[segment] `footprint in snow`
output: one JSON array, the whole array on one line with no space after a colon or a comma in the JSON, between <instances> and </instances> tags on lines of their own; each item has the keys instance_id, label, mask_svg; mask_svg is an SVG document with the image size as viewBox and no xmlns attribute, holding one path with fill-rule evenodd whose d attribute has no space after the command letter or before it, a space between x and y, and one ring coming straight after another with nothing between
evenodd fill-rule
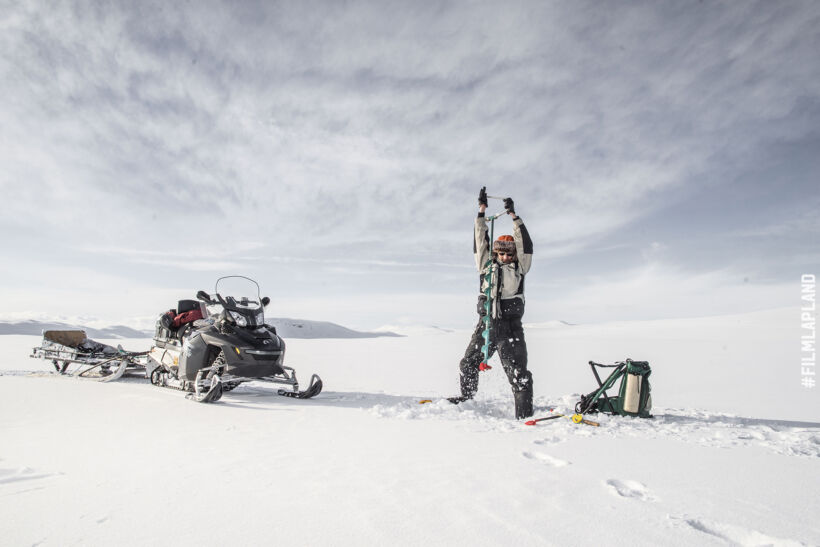
<instances>
[{"instance_id":1,"label":"footprint in snow","mask_svg":"<svg viewBox=\"0 0 820 547\"><path fill-rule=\"evenodd\" d=\"M610 487L612 493L620 497L637 499L641 501L656 501L657 499L648 489L645 485L637 481L627 480L610 479L606 481L606 485Z\"/></svg>"},{"instance_id":2,"label":"footprint in snow","mask_svg":"<svg viewBox=\"0 0 820 547\"><path fill-rule=\"evenodd\" d=\"M566 466L570 464L570 462L563 460L538 452L523 452L522 455L526 458L532 460L539 461L553 467L562 467Z\"/></svg>"},{"instance_id":3,"label":"footprint in snow","mask_svg":"<svg viewBox=\"0 0 820 547\"><path fill-rule=\"evenodd\" d=\"M698 531L736 545L744 547L751 547L763 545L775 545L785 547L802 547L804 544L798 541L789 539L772 537L752 529L742 527L703 519L671 516L669 518L676 520L682 520L685 524Z\"/></svg>"},{"instance_id":4,"label":"footprint in snow","mask_svg":"<svg viewBox=\"0 0 820 547\"><path fill-rule=\"evenodd\" d=\"M565 441L561 437L555 436L547 437L541 439L533 440L533 444L540 445L556 444Z\"/></svg>"},{"instance_id":5,"label":"footprint in snow","mask_svg":"<svg viewBox=\"0 0 820 547\"><path fill-rule=\"evenodd\" d=\"M16 469L0 469L0 484L4 484L22 481L42 478L52 476L49 474L45 474L37 473L33 470L27 467L24 467Z\"/></svg>"}]
</instances>

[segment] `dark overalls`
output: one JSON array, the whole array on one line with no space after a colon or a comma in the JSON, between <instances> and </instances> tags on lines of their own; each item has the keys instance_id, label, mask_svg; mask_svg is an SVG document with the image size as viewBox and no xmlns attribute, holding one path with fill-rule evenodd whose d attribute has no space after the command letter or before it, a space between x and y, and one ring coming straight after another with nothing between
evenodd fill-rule
<instances>
[{"instance_id":1,"label":"dark overalls","mask_svg":"<svg viewBox=\"0 0 820 547\"><path fill-rule=\"evenodd\" d=\"M498 351L502 366L510 383L515 399L516 418L524 418L532 415L533 379L527 368L527 349L522 324L522 318L524 310L523 289L523 278L531 263L532 243L526 230L519 218L515 220L515 238L519 248L518 257L524 259L511 265L500 265L500 268L515 269L514 275L498 275L495 290L496 299L495 316L491 321L491 334L489 352L489 358ZM482 350L484 343L483 333L484 295L479 296L478 309L480 317L460 364L460 384L462 399L471 399L478 390L479 366L484 358ZM476 224L476 243L474 247L478 263L486 261L489 254L489 244L486 233L486 226L482 233L481 226L484 222L481 213ZM514 279L517 286L504 288L504 279ZM509 298L510 294L520 295L522 298L515 297ZM506 293L507 299L500 298Z\"/></svg>"}]
</instances>

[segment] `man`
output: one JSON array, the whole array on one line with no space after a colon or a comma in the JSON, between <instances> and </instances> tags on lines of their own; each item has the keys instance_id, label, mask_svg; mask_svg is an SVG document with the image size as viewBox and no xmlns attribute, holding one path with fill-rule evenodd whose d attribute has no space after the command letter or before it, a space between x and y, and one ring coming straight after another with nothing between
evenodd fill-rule
<instances>
[{"instance_id":1,"label":"man","mask_svg":"<svg viewBox=\"0 0 820 547\"><path fill-rule=\"evenodd\" d=\"M473 398L478 388L479 367L483 360L484 303L486 286L485 275L492 270L493 305L491 311L491 331L489 357L497 350L503 367L513 390L515 404L516 419L531 417L533 413L533 392L532 375L527 369L527 352L521 319L524 311L524 277L531 267L533 248L532 241L522 221L515 213L513 200L509 197L504 200L506 212L513 218L514 234L501 236L490 245L485 214L487 203L486 186L479 193L479 210L474 229L474 251L476 264L481 275L480 295L478 304L479 320L460 365L460 379L461 397L450 398L450 402L457 403Z\"/></svg>"}]
</instances>

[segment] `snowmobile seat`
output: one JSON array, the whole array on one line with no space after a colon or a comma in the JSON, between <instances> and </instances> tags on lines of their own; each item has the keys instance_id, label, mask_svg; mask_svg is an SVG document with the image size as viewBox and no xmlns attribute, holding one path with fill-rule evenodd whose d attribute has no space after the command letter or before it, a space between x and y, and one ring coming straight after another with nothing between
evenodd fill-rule
<instances>
[{"instance_id":1,"label":"snowmobile seat","mask_svg":"<svg viewBox=\"0 0 820 547\"><path fill-rule=\"evenodd\" d=\"M178 302L177 311L176 309L177 314L182 314L194 310L200 310L200 305L199 301L195 300L181 300Z\"/></svg>"},{"instance_id":2,"label":"snowmobile seat","mask_svg":"<svg viewBox=\"0 0 820 547\"><path fill-rule=\"evenodd\" d=\"M195 321L199 319L203 319L203 315L201 310L197 309L182 313L177 314L172 323L173 330L177 330L186 325Z\"/></svg>"},{"instance_id":3,"label":"snowmobile seat","mask_svg":"<svg viewBox=\"0 0 820 547\"><path fill-rule=\"evenodd\" d=\"M182 300L178 302L177 312L171 324L171 333L181 341L186 333L190 330L189 325L200 319L204 318L199 302L195 300Z\"/></svg>"},{"instance_id":4,"label":"snowmobile seat","mask_svg":"<svg viewBox=\"0 0 820 547\"><path fill-rule=\"evenodd\" d=\"M172 326L174 331L187 324L191 323L199 319L203 319L203 315L198 301L192 300L183 300L178 303L177 313L173 320Z\"/></svg>"}]
</instances>

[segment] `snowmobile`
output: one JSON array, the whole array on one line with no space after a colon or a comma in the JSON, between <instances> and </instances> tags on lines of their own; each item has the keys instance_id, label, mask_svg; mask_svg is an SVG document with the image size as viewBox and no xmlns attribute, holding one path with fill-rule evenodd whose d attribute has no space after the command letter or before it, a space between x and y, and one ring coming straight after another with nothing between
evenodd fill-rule
<instances>
[{"instance_id":1,"label":"snowmobile","mask_svg":"<svg viewBox=\"0 0 820 547\"><path fill-rule=\"evenodd\" d=\"M242 276L228 276L217 279L212 296L201 289L197 294L197 300L180 300L177 308L164 313L157 321L153 346L148 355L148 374L153 385L180 389L188 392L187 397L199 402L216 402L223 394L250 380L288 385L291 390L279 389L276 394L303 399L311 398L322 392L322 380L314 373L307 389L300 392L294 368L284 366L285 342L277 335L275 327L264 322L264 309L270 302L269 297L260 297L259 285L252 279ZM231 295L226 291L231 287L238 289Z\"/></svg>"},{"instance_id":2,"label":"snowmobile","mask_svg":"<svg viewBox=\"0 0 820 547\"><path fill-rule=\"evenodd\" d=\"M50 360L57 373L87 379L92 379L106 382L115 380L126 374L138 373L145 376L145 357L148 352L126 352L121 346L113 347L88 338L84 330L45 330L43 334L43 339L40 346L33 348L30 357Z\"/></svg>"}]
</instances>

